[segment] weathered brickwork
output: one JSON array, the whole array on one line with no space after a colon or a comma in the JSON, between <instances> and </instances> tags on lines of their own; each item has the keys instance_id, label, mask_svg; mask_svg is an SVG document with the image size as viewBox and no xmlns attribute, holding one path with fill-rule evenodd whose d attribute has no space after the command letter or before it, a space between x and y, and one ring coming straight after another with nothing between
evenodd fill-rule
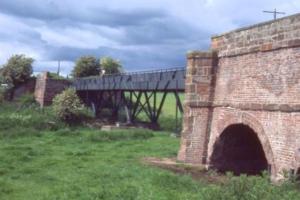
<instances>
[{"instance_id":1,"label":"weathered brickwork","mask_svg":"<svg viewBox=\"0 0 300 200\"><path fill-rule=\"evenodd\" d=\"M300 35L299 31L300 27L300 15L299 14L280 19L274 22L267 22L244 28L234 31L217 36L213 36L212 41L211 48L219 50L219 57L234 56L244 54L259 52L263 52L270 51L278 49L296 47L300 46Z\"/></svg>"},{"instance_id":2,"label":"weathered brickwork","mask_svg":"<svg viewBox=\"0 0 300 200\"><path fill-rule=\"evenodd\" d=\"M214 145L224 130L232 124L242 124L251 128L256 134L263 148L266 159L269 165L274 179L282 178L282 171L296 168L295 153L300 147L300 14L257 25L220 35L212 38L212 50L208 52L193 52L188 55L186 86L185 112L181 144L178 156L178 160L189 163L210 165L210 160L214 150ZM211 59L207 59L209 54Z\"/></svg>"},{"instance_id":3,"label":"weathered brickwork","mask_svg":"<svg viewBox=\"0 0 300 200\"><path fill-rule=\"evenodd\" d=\"M186 77L185 104L185 109L184 122L182 134L181 149L179 152L178 159L180 160L184 160L191 163L204 163L206 162L209 127L208 125L211 117L211 111L210 104L212 103L213 93L214 76L213 76L216 64L216 54L213 52L194 52L188 55L188 64ZM198 105L198 109L193 109L193 105Z\"/></svg>"},{"instance_id":4,"label":"weathered brickwork","mask_svg":"<svg viewBox=\"0 0 300 200\"><path fill-rule=\"evenodd\" d=\"M58 94L62 92L65 88L69 87L71 83L69 81L65 80L52 79L48 77L48 72L46 72L44 73L39 75L37 78L36 82L34 95L36 100L40 105L42 107L49 105L52 103L52 99Z\"/></svg>"},{"instance_id":5,"label":"weathered brickwork","mask_svg":"<svg viewBox=\"0 0 300 200\"><path fill-rule=\"evenodd\" d=\"M31 79L14 89L13 94L13 100L16 100L25 94L31 94L33 93L35 88L35 84L36 80L33 78Z\"/></svg>"}]
</instances>

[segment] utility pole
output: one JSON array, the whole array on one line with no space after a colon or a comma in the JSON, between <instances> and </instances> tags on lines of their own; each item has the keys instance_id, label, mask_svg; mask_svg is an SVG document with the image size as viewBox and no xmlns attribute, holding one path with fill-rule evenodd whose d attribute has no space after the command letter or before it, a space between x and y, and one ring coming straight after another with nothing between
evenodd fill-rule
<instances>
[{"instance_id":1,"label":"utility pole","mask_svg":"<svg viewBox=\"0 0 300 200\"><path fill-rule=\"evenodd\" d=\"M277 14L282 14L283 15L287 13L283 12L278 12L275 7L274 11L262 11L265 13L269 13L273 14L274 18L275 21L277 18Z\"/></svg>"},{"instance_id":2,"label":"utility pole","mask_svg":"<svg viewBox=\"0 0 300 200\"><path fill-rule=\"evenodd\" d=\"M59 77L60 71L60 60L58 60L58 65L57 74Z\"/></svg>"}]
</instances>

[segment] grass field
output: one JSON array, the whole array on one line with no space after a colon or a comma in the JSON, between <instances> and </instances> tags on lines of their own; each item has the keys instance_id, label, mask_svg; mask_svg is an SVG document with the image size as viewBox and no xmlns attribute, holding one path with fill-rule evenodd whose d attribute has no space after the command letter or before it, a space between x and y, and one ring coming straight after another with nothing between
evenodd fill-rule
<instances>
[{"instance_id":1,"label":"grass field","mask_svg":"<svg viewBox=\"0 0 300 200\"><path fill-rule=\"evenodd\" d=\"M299 185L289 181L279 186L271 185L267 177L231 177L225 184L215 183L208 183L204 180L193 180L192 176L175 174L169 171L143 164L140 160L146 157L175 157L179 147L179 138L170 137L169 132L156 132L140 129L107 132L81 127L67 127L62 123L57 121L48 109L42 111L38 109L23 109L16 112L16 106L0 106L0 199L7 200L64 199L81 200L92 199L107 199L172 200L191 200L195 199L212 200L225 199L223 200L256 199L283 200L300 199Z\"/></svg>"}]
</instances>

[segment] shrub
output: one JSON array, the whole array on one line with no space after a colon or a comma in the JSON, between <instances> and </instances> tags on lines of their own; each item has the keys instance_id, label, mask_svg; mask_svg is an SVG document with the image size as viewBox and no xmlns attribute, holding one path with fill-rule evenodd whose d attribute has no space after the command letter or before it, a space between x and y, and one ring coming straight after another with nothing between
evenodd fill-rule
<instances>
[{"instance_id":1,"label":"shrub","mask_svg":"<svg viewBox=\"0 0 300 200\"><path fill-rule=\"evenodd\" d=\"M53 110L55 115L61 120L69 124L73 124L80 121L82 119L87 115L86 113L86 109L77 95L75 89L71 88L69 88L65 90L60 94L56 95L54 99L53 100Z\"/></svg>"}]
</instances>

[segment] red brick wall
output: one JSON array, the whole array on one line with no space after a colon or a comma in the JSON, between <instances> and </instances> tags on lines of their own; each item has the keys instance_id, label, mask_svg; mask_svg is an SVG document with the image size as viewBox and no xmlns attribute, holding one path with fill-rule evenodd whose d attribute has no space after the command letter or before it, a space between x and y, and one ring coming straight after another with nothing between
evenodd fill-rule
<instances>
[{"instance_id":1,"label":"red brick wall","mask_svg":"<svg viewBox=\"0 0 300 200\"><path fill-rule=\"evenodd\" d=\"M70 81L66 80L64 80L52 79L48 77L48 73L46 72L37 77L35 89L35 95L36 101L42 106L40 107L51 105L53 99L56 95L60 93L65 89L71 85Z\"/></svg>"},{"instance_id":2,"label":"red brick wall","mask_svg":"<svg viewBox=\"0 0 300 200\"><path fill-rule=\"evenodd\" d=\"M277 105L282 109L288 106L295 108L300 105L300 86L299 82L300 66L300 47L294 48L284 49L266 52L261 52L255 53L232 57L226 57L220 58L217 78L216 91L216 95L214 100L216 104L234 104L236 106L241 106L238 104L248 104L252 104L253 107L261 105Z\"/></svg>"},{"instance_id":3,"label":"red brick wall","mask_svg":"<svg viewBox=\"0 0 300 200\"><path fill-rule=\"evenodd\" d=\"M205 163L209 165L214 143L226 127L233 124L246 124L255 131L263 147L267 160L272 166L272 178L281 178L281 173L284 169L289 170L295 166L295 150L300 148L300 14L278 20L260 24L221 35L212 38L212 49L218 54L215 60L217 66L213 72L212 77L213 81L209 88L191 85L188 81L197 79L197 74L187 75L187 100L185 104L185 113L181 148L178 155L178 159L185 162L201 164L200 158L206 157ZM188 59L188 71L201 71L202 67L198 64L192 62ZM207 100L206 94L202 95L203 91L210 91L211 99ZM201 148L194 144L198 140L202 140ZM206 139L201 136L206 132ZM203 114L205 109L209 112ZM212 117L203 117L203 115Z\"/></svg>"},{"instance_id":4,"label":"red brick wall","mask_svg":"<svg viewBox=\"0 0 300 200\"><path fill-rule=\"evenodd\" d=\"M34 92L35 88L35 84L36 80L33 78L29 80L23 84L18 87L14 89L13 94L13 100L15 100L22 96L22 95L27 94L32 94Z\"/></svg>"}]
</instances>

